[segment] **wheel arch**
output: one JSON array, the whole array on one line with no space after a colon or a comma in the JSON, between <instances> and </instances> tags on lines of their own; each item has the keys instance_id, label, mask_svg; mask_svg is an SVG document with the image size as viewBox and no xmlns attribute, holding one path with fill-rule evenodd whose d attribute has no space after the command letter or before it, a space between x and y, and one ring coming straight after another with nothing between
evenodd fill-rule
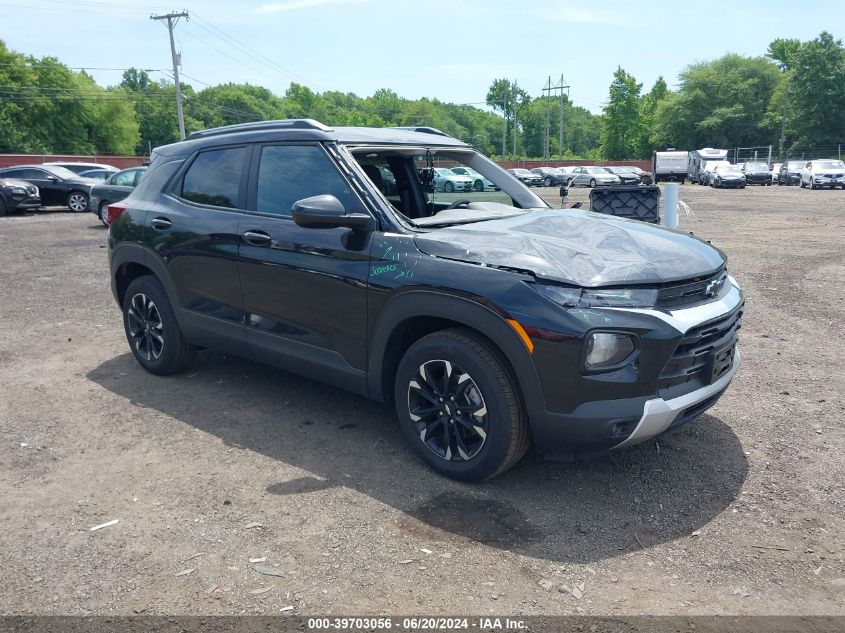
<instances>
[{"instance_id":1,"label":"wheel arch","mask_svg":"<svg viewBox=\"0 0 845 633\"><path fill-rule=\"evenodd\" d=\"M126 290L133 280L145 275L153 275L164 287L181 328L181 305L178 301L178 296L163 264L158 258L147 256L146 250L139 244L124 243L117 246L111 256L112 286L114 296L120 306L122 306Z\"/></svg>"},{"instance_id":2,"label":"wheel arch","mask_svg":"<svg viewBox=\"0 0 845 633\"><path fill-rule=\"evenodd\" d=\"M368 367L368 390L371 398L384 402L391 400L396 369L407 348L422 337L434 332L455 327L471 330L485 340L499 353L513 375L525 406L529 411L543 403L539 381L530 353L519 336L507 322L506 317L489 307L467 298L434 291L407 291L391 299L381 310L371 330Z\"/></svg>"}]
</instances>

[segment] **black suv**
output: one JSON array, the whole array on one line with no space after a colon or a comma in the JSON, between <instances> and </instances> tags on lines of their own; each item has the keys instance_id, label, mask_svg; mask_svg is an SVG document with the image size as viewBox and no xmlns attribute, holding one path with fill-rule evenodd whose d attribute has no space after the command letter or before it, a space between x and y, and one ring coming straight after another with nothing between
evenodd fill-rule
<instances>
[{"instance_id":1,"label":"black suv","mask_svg":"<svg viewBox=\"0 0 845 633\"><path fill-rule=\"evenodd\" d=\"M7 213L18 212L23 212L40 208L41 204L38 188L30 183L21 180L0 178L0 218Z\"/></svg>"},{"instance_id":2,"label":"black suv","mask_svg":"<svg viewBox=\"0 0 845 633\"><path fill-rule=\"evenodd\" d=\"M238 125L195 133L188 140L156 149L147 173L110 226L109 245L112 290L123 312L126 336L137 361L152 373L167 374L186 369L200 348L213 348L244 356L343 387L377 400L394 402L403 434L421 457L442 474L465 480L483 480L505 471L533 445L550 458L602 452L634 444L695 418L718 400L738 369L737 335L743 310L743 294L725 269L725 255L701 239L657 226L577 210L555 211L517 179L463 143L431 128L328 128L310 119ZM434 164L438 162L475 169L501 190L440 193L434 189Z\"/></svg>"}]
</instances>

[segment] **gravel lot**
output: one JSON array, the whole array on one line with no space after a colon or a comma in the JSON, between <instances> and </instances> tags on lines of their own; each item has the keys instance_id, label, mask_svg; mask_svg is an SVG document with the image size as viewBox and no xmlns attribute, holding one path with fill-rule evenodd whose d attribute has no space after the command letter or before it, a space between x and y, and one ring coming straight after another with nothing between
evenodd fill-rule
<instances>
[{"instance_id":1,"label":"gravel lot","mask_svg":"<svg viewBox=\"0 0 845 633\"><path fill-rule=\"evenodd\" d=\"M484 485L465 485L443 479L426 468L404 445L390 409L345 392L240 359L208 352L184 375L162 379L143 372L129 353L108 281L104 231L92 214L47 213L0 218L0 438L0 545L4 562L0 585L0 614L276 614L285 606L300 614L845 614L845 429L845 352L841 323L845 308L845 192L772 187L720 192L687 184L680 194L695 212L680 224L728 252L730 269L747 293L747 310L741 335L742 367L725 397L706 416L654 441L605 458L573 463L548 463L531 454L513 470ZM92 532L88 528L115 519L120 523ZM573 190L571 200L586 200L587 190Z\"/></svg>"}]
</instances>

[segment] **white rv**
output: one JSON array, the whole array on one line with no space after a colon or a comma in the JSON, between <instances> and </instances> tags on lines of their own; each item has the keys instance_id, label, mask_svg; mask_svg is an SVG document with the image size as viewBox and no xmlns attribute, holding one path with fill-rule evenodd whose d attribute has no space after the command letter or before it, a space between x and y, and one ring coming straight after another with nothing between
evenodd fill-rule
<instances>
[{"instance_id":1,"label":"white rv","mask_svg":"<svg viewBox=\"0 0 845 633\"><path fill-rule=\"evenodd\" d=\"M688 159L689 152L685 151L666 150L668 151L655 151L653 157L652 170L654 174L655 184L662 180L678 180L683 183L687 177Z\"/></svg>"},{"instance_id":2,"label":"white rv","mask_svg":"<svg viewBox=\"0 0 845 633\"><path fill-rule=\"evenodd\" d=\"M727 149L705 148L689 152L687 176L694 183L703 184L702 179L704 164L711 161L727 161L728 151Z\"/></svg>"}]
</instances>

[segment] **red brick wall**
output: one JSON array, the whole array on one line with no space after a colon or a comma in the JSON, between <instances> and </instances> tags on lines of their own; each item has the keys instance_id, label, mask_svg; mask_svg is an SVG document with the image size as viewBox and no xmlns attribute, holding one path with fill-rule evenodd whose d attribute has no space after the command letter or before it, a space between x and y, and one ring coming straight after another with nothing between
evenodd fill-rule
<instances>
[{"instance_id":1,"label":"red brick wall","mask_svg":"<svg viewBox=\"0 0 845 633\"><path fill-rule=\"evenodd\" d=\"M563 161L557 160L543 161L498 161L499 165L506 169L511 168L521 168L530 169L547 166L556 167L586 165L597 165L601 166L605 165L618 166L636 166L647 171L651 171L651 160L615 161L591 161L587 160L571 161Z\"/></svg>"},{"instance_id":2,"label":"red brick wall","mask_svg":"<svg viewBox=\"0 0 845 633\"><path fill-rule=\"evenodd\" d=\"M0 168L18 165L29 164L37 164L47 162L74 162L101 163L113 166L122 169L141 165L146 157L126 156L97 156L65 155L37 155L15 154L0 154Z\"/></svg>"}]
</instances>

